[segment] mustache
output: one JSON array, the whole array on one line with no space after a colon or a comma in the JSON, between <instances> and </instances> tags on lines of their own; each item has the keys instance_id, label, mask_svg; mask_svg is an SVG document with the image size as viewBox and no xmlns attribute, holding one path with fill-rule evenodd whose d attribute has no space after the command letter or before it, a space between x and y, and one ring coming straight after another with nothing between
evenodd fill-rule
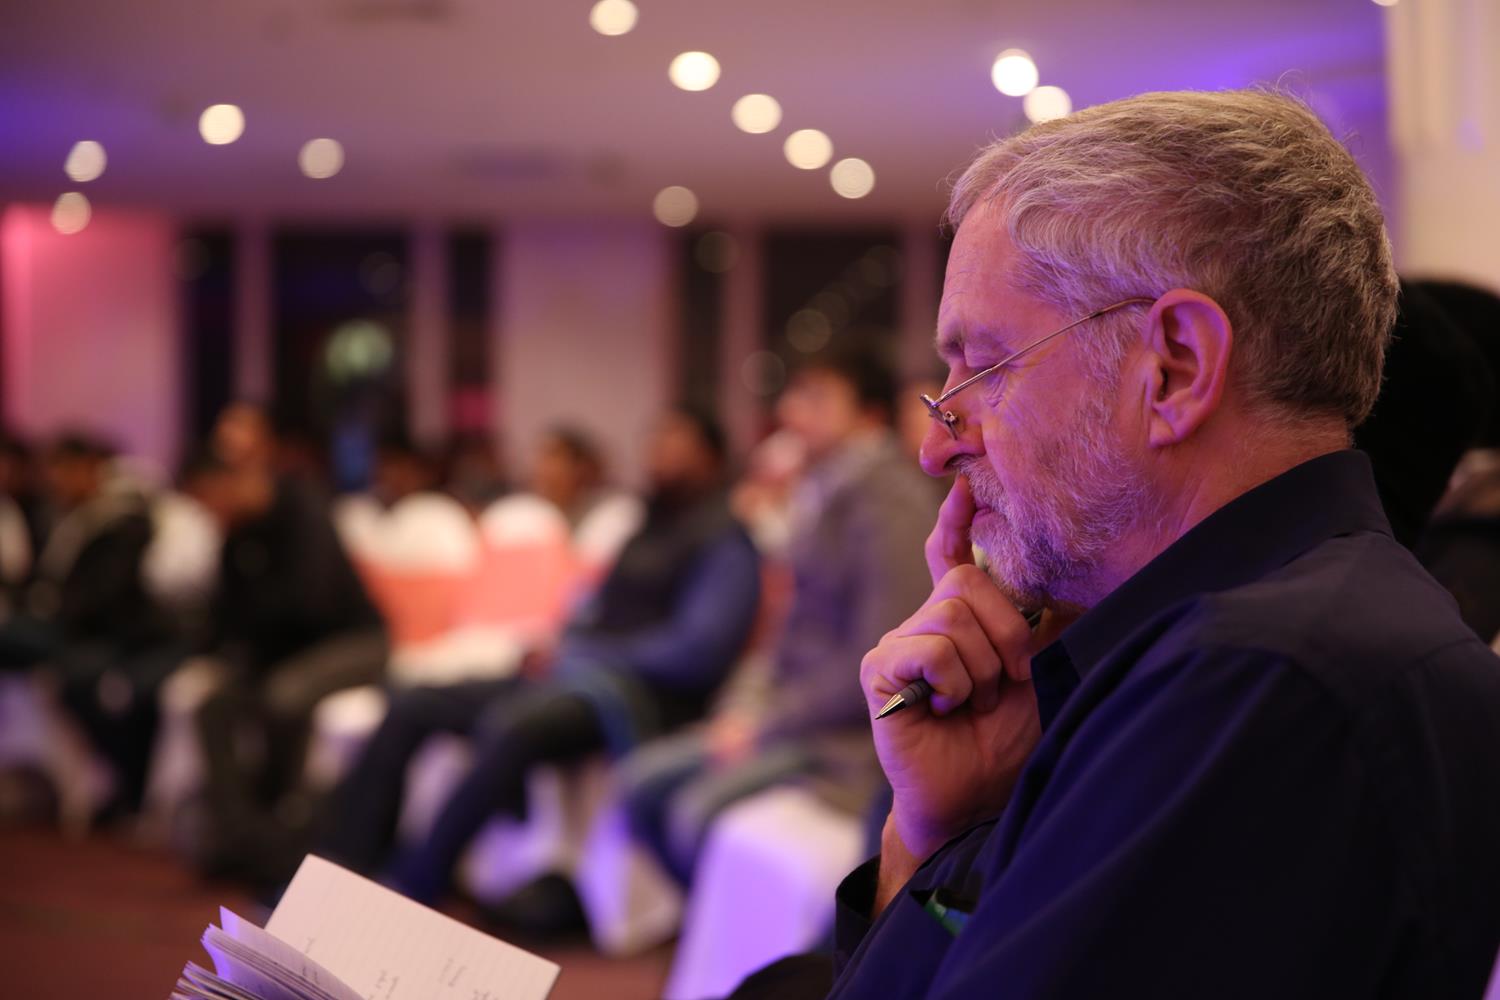
<instances>
[{"instance_id":1,"label":"mustache","mask_svg":"<svg viewBox=\"0 0 1500 1000\"><path fill-rule=\"evenodd\" d=\"M1003 502L1001 489L992 472L980 460L970 457L966 457L956 462L956 471L965 478L969 485L976 507L993 509Z\"/></svg>"}]
</instances>

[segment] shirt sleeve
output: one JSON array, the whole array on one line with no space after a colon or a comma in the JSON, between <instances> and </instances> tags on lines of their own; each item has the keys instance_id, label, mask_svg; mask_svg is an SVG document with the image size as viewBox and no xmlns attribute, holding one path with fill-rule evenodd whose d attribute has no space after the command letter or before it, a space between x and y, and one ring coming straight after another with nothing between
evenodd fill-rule
<instances>
[{"instance_id":1,"label":"shirt sleeve","mask_svg":"<svg viewBox=\"0 0 1500 1000\"><path fill-rule=\"evenodd\" d=\"M872 914L878 886L880 859L878 855L852 871L838 887L835 895L834 968L836 978L850 961L872 925Z\"/></svg>"},{"instance_id":2,"label":"shirt sleeve","mask_svg":"<svg viewBox=\"0 0 1500 1000\"><path fill-rule=\"evenodd\" d=\"M558 659L563 662L572 656L610 663L645 680L688 691L699 691L718 684L746 642L757 611L760 589L759 559L753 547L741 533L733 532L707 548L697 561L669 618L660 624L631 633L609 635L570 633L559 650Z\"/></svg>"},{"instance_id":3,"label":"shirt sleeve","mask_svg":"<svg viewBox=\"0 0 1500 1000\"><path fill-rule=\"evenodd\" d=\"M1382 950L1396 947L1391 926L1398 868L1349 714L1330 694L1280 656L1255 650L1205 648L1137 667L1093 710L1054 760L1039 750L1009 807L1025 817L1010 858L997 858L971 919L939 966L927 996L946 1000L992 994L997 983L1011 996L1081 999L1103 996L1325 997L1375 995ZM1350 970L1368 970L1369 981L1351 978Z\"/></svg>"}]
</instances>

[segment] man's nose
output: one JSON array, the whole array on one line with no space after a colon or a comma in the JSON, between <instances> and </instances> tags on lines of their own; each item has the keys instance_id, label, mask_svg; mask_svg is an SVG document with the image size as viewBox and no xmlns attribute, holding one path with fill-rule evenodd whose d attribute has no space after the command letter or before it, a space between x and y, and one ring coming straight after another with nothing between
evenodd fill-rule
<instances>
[{"instance_id":1,"label":"man's nose","mask_svg":"<svg viewBox=\"0 0 1500 1000\"><path fill-rule=\"evenodd\" d=\"M940 479L954 472L953 463L960 457L978 455L984 450L977 421L966 420L962 412L955 409L960 418L955 426L956 436L943 421L934 418L923 439L919 454L921 468L929 475ZM952 409L951 405L945 403L942 408L946 411Z\"/></svg>"}]
</instances>

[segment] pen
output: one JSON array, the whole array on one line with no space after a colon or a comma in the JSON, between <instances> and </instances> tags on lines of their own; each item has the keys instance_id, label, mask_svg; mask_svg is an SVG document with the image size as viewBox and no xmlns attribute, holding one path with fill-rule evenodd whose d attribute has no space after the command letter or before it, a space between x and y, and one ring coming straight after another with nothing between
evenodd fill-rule
<instances>
[{"instance_id":1,"label":"pen","mask_svg":"<svg viewBox=\"0 0 1500 1000\"><path fill-rule=\"evenodd\" d=\"M878 720L917 704L926 702L932 696L933 688L925 679L918 678L904 687L890 698L874 717ZM1034 630L1041 618L1042 612L1036 611L1026 615L1027 625Z\"/></svg>"}]
</instances>

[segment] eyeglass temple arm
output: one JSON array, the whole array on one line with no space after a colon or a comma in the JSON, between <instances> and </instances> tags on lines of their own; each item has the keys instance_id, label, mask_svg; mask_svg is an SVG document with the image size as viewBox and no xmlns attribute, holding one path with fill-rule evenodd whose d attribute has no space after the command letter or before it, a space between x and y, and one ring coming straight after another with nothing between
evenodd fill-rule
<instances>
[{"instance_id":1,"label":"eyeglass temple arm","mask_svg":"<svg viewBox=\"0 0 1500 1000\"><path fill-rule=\"evenodd\" d=\"M1099 309L1025 346L993 365L979 372L933 399L924 396L931 407L936 408L955 395L1007 365L1017 360L1061 335L1082 324L1127 305L1154 302L1154 299L1145 297L1133 297Z\"/></svg>"}]
</instances>

